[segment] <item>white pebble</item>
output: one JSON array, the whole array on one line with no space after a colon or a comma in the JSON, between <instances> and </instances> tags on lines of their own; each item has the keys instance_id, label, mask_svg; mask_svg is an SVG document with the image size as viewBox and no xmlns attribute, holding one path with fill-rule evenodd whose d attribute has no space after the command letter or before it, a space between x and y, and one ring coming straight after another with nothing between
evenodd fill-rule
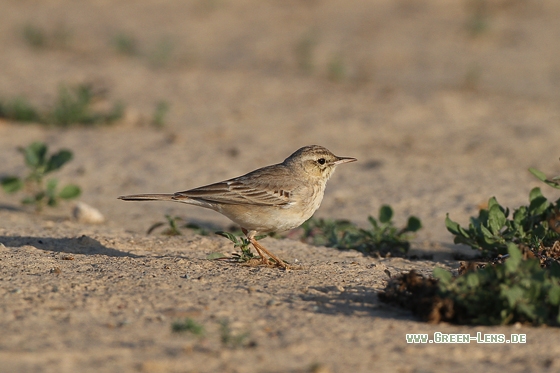
<instances>
[{"instance_id":1,"label":"white pebble","mask_svg":"<svg viewBox=\"0 0 560 373\"><path fill-rule=\"evenodd\" d=\"M81 202L77 202L73 210L73 218L82 223L92 224L96 224L103 223L105 219L101 212L95 208L90 206L85 203Z\"/></svg>"}]
</instances>

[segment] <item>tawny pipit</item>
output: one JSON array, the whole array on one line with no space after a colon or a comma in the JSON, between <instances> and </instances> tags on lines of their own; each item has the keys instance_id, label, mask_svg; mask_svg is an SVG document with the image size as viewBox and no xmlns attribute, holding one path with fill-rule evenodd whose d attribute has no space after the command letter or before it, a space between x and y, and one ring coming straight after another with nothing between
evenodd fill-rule
<instances>
[{"instance_id":1,"label":"tawny pipit","mask_svg":"<svg viewBox=\"0 0 560 373\"><path fill-rule=\"evenodd\" d=\"M180 202L211 209L224 215L240 226L245 234L260 256L263 263L269 263L263 252L273 259L278 266L286 268L286 264L257 242L255 238L257 234L286 231L297 227L310 218L319 207L323 197L326 184L338 164L356 161L355 158L336 156L324 147L311 145L299 149L281 163L261 168L239 177L182 192L170 194L142 194L122 196L117 198L129 201L145 201L158 200Z\"/></svg>"}]
</instances>

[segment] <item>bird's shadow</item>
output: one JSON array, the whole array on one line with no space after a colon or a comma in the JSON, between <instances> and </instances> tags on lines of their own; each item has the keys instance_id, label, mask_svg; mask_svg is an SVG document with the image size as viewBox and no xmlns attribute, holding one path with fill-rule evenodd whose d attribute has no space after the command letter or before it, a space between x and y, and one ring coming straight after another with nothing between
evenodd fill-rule
<instances>
[{"instance_id":1,"label":"bird's shadow","mask_svg":"<svg viewBox=\"0 0 560 373\"><path fill-rule=\"evenodd\" d=\"M378 296L379 291L375 289L364 286L347 287L344 291L340 291L334 286L325 286L321 287L309 287L315 291L311 294L302 294L300 296L303 301L314 302L313 310L318 313L334 315L338 314L342 314L346 316L367 316L391 319L397 319L410 320L415 318L411 312L392 306L381 301Z\"/></svg>"},{"instance_id":2,"label":"bird's shadow","mask_svg":"<svg viewBox=\"0 0 560 373\"><path fill-rule=\"evenodd\" d=\"M82 235L83 236L68 238L67 237L61 238L25 236L0 236L0 243L7 247L20 247L29 245L39 249L44 250L61 253L92 255L103 255L113 257L131 257L136 258L140 256L104 246L98 241L88 236Z\"/></svg>"},{"instance_id":3,"label":"bird's shadow","mask_svg":"<svg viewBox=\"0 0 560 373\"><path fill-rule=\"evenodd\" d=\"M23 208L16 206L13 205L0 203L0 210L4 210L12 212L23 212L24 210ZM0 178L1 180L1 176Z\"/></svg>"}]
</instances>

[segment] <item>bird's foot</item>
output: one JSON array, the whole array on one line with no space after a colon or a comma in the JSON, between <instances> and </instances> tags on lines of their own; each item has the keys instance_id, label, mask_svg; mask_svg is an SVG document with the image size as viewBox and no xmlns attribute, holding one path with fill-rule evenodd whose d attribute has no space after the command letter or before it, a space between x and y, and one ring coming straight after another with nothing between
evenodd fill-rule
<instances>
[{"instance_id":1,"label":"bird's foot","mask_svg":"<svg viewBox=\"0 0 560 373\"><path fill-rule=\"evenodd\" d=\"M268 266L274 266L279 267L284 269L288 269L288 265L282 260L273 254L261 245L257 243L257 241L253 239L251 242L260 256L262 264ZM265 257L265 253L267 254L269 258Z\"/></svg>"}]
</instances>

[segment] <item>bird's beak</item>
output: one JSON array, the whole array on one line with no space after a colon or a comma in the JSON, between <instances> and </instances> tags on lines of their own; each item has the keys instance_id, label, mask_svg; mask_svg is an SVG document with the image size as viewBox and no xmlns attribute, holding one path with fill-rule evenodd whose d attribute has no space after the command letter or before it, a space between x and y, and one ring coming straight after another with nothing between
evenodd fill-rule
<instances>
[{"instance_id":1,"label":"bird's beak","mask_svg":"<svg viewBox=\"0 0 560 373\"><path fill-rule=\"evenodd\" d=\"M354 162L358 160L356 158L348 157L337 157L337 159L334 163L334 165L337 165L345 163Z\"/></svg>"}]
</instances>

